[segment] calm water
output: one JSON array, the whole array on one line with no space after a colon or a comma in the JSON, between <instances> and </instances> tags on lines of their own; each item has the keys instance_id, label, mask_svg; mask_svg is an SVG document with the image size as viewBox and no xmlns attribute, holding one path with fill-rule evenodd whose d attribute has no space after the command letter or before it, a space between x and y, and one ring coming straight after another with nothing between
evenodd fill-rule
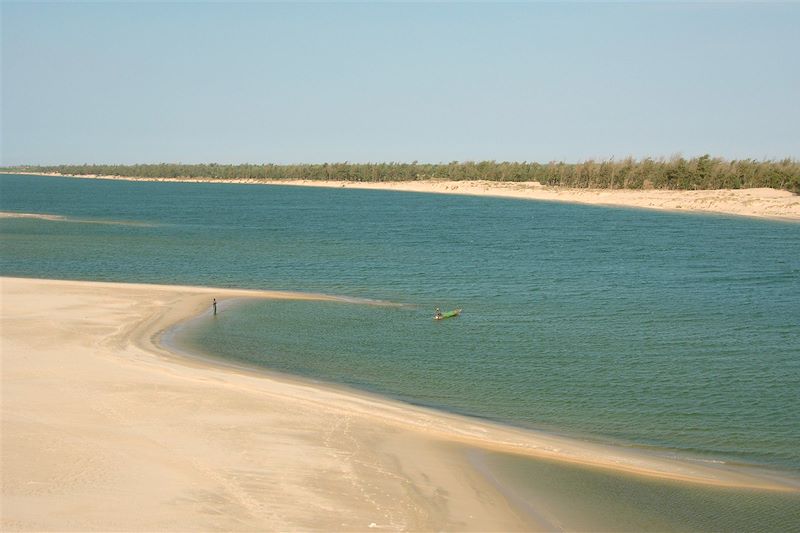
<instances>
[{"instance_id":1,"label":"calm water","mask_svg":"<svg viewBox=\"0 0 800 533\"><path fill-rule=\"evenodd\" d=\"M417 403L521 426L656 449L660 453L762 465L797 474L800 467L800 224L499 199L348 190L234 185L118 182L4 175L0 179L0 210L65 215L66 222L0 218L0 274L14 276L166 283L309 291L403 303L401 307L305 302L251 302L226 307L216 319L204 317L182 332L182 342L199 351L316 379L337 382ZM461 317L437 323L430 319L434 306L465 309Z\"/></svg>"},{"instance_id":2,"label":"calm water","mask_svg":"<svg viewBox=\"0 0 800 533\"><path fill-rule=\"evenodd\" d=\"M467 453L472 464L497 486L513 505L553 531L680 531L749 532L760 533L771 531L783 533L800 531L800 497L795 493L779 493L738 489L714 489L702 486L623 474L547 460L531 460L500 454L474 450Z\"/></svg>"}]
</instances>

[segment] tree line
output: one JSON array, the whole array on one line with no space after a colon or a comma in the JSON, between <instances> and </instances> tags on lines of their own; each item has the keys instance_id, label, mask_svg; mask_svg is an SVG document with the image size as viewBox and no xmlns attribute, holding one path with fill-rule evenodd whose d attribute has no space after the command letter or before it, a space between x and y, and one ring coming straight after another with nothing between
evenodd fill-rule
<instances>
[{"instance_id":1,"label":"tree line","mask_svg":"<svg viewBox=\"0 0 800 533\"><path fill-rule=\"evenodd\" d=\"M97 164L5 167L5 171L83 175L87 174L150 178L161 178L277 180L335 180L368 182L431 180L478 180L524 182L538 182L543 185L577 188L621 189L732 189L768 187L800 193L800 162L789 158L778 160L726 160L706 155L689 159L674 157L670 159L633 159L598 161L591 160L578 163L551 162L547 163L482 161L433 164L419 163L336 163L281 165L271 164L185 164L175 163L120 165Z\"/></svg>"}]
</instances>

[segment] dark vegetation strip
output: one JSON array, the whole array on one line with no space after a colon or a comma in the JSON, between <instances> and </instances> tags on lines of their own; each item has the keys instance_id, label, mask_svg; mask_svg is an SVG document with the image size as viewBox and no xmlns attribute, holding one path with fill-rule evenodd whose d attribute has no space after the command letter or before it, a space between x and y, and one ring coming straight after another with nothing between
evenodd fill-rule
<instances>
[{"instance_id":1,"label":"dark vegetation strip","mask_svg":"<svg viewBox=\"0 0 800 533\"><path fill-rule=\"evenodd\" d=\"M793 159L773 160L726 160L705 155L697 158L647 159L637 160L630 158L619 161L587 161L579 163L552 162L548 163L510 162L454 162L442 164L408 163L335 163L286 165L264 164L176 164L172 163L125 165L73 165L4 167L5 171L72 174L79 175L87 174L150 178L187 178L277 180L336 180L366 182L433 180L478 180L524 182L538 182L544 185L578 188L623 189L731 189L767 187L800 193L800 162Z\"/></svg>"}]
</instances>

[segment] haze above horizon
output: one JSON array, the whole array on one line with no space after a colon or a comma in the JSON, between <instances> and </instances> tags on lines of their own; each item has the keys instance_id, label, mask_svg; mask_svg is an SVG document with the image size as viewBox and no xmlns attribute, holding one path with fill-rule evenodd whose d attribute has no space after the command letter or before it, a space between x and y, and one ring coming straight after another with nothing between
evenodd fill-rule
<instances>
[{"instance_id":1,"label":"haze above horizon","mask_svg":"<svg viewBox=\"0 0 800 533\"><path fill-rule=\"evenodd\" d=\"M800 4L643 3L639 4L506 4L70 3L2 2L2 128L0 164L207 162L229 163L444 162L456 160L541 161L710 155L733 159L800 158L800 60Z\"/></svg>"}]
</instances>

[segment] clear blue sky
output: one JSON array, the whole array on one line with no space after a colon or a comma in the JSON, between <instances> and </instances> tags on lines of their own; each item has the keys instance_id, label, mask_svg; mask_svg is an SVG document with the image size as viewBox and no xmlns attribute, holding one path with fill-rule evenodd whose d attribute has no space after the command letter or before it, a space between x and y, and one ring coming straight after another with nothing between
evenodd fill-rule
<instances>
[{"instance_id":1,"label":"clear blue sky","mask_svg":"<svg viewBox=\"0 0 800 533\"><path fill-rule=\"evenodd\" d=\"M710 154L730 158L800 158L800 4L638 3L457 4L97 3L2 3L2 164L180 162L261 163L489 160L539 161Z\"/></svg>"}]
</instances>

